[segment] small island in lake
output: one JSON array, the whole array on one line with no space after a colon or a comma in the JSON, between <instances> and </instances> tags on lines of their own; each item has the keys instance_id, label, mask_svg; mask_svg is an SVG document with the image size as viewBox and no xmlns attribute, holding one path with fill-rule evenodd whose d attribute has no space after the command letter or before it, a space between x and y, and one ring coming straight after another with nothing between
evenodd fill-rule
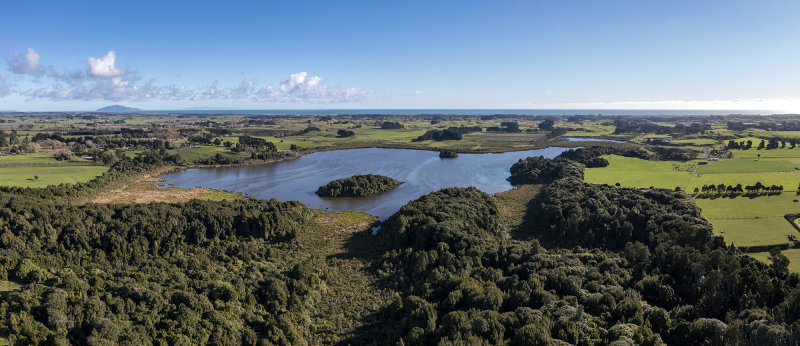
<instances>
[{"instance_id":1,"label":"small island in lake","mask_svg":"<svg viewBox=\"0 0 800 346\"><path fill-rule=\"evenodd\" d=\"M334 180L325 185L320 187L315 193L322 197L363 197L391 190L403 183L385 176L373 174L367 175L357 175L347 178Z\"/></svg>"},{"instance_id":2,"label":"small island in lake","mask_svg":"<svg viewBox=\"0 0 800 346\"><path fill-rule=\"evenodd\" d=\"M458 153L454 151L448 150L442 150L444 151L440 151L439 156L441 158L456 158L458 157Z\"/></svg>"}]
</instances>

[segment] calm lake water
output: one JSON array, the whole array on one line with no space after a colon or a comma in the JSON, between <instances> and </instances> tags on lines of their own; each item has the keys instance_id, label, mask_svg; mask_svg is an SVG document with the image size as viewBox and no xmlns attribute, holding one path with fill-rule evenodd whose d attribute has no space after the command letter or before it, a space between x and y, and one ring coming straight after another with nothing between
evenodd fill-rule
<instances>
[{"instance_id":1,"label":"calm lake water","mask_svg":"<svg viewBox=\"0 0 800 346\"><path fill-rule=\"evenodd\" d=\"M377 216L383 220L395 213L402 205L423 195L447 187L463 187L474 186L490 194L508 190L513 187L506 180L510 175L509 169L517 160L533 156L555 157L568 148L551 147L543 149L493 154L461 154L456 159L440 159L435 151L372 148L331 151L313 153L294 160L256 166L193 169L162 175L165 180L159 186L172 186L184 188L203 187L242 192L253 197L265 199L273 198L283 201L295 200L314 208L336 210L350 210L363 211ZM380 174L405 182L393 190L365 198L320 198L315 193L316 189L334 179L346 178L357 174Z\"/></svg>"}]
</instances>

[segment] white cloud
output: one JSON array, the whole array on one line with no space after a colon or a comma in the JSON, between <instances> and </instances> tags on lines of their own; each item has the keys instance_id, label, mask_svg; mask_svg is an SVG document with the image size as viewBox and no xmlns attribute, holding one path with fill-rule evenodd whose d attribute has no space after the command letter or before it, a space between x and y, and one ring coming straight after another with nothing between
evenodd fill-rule
<instances>
[{"instance_id":1,"label":"white cloud","mask_svg":"<svg viewBox=\"0 0 800 346\"><path fill-rule=\"evenodd\" d=\"M8 76L3 74L4 75L0 75L0 97L3 97L9 95L14 92L14 85L9 82L8 80Z\"/></svg>"},{"instance_id":2,"label":"white cloud","mask_svg":"<svg viewBox=\"0 0 800 346\"><path fill-rule=\"evenodd\" d=\"M324 82L322 77L316 76L309 76L307 72L298 72L290 75L288 79L281 81L277 88L273 85L266 85L258 88L254 81L243 81L238 86L230 88L220 87L216 81L195 96L193 100L241 100L248 99L255 102L288 103L339 103L356 101L371 96L372 93L358 88L345 88L338 85L329 85Z\"/></svg>"},{"instance_id":3,"label":"white cloud","mask_svg":"<svg viewBox=\"0 0 800 346\"><path fill-rule=\"evenodd\" d=\"M15 93L26 97L30 100L37 99L81 101L103 100L112 101L179 100L245 100L253 102L272 103L337 103L357 101L372 96L372 92L358 88L327 84L322 77L310 75L306 72L295 73L275 85L268 84L261 86L251 80L246 80L233 87L220 86L217 81L202 89L193 89L172 84L168 85L156 85L152 79L143 84L137 73L121 69L116 66L116 53L112 50L101 58L91 57L87 59L88 69L81 69L61 71L52 66L41 66L39 54L30 47L23 58L17 51L14 59L8 62L13 73L35 75L34 80L42 86L26 90L18 90L5 75L0 76L0 98Z\"/></svg>"},{"instance_id":4,"label":"white cloud","mask_svg":"<svg viewBox=\"0 0 800 346\"><path fill-rule=\"evenodd\" d=\"M8 64L10 69L13 73L20 74L39 74L41 71L40 57L39 53L32 48L28 48L24 56L20 56L19 52L14 52L14 59L10 60Z\"/></svg>"},{"instance_id":5,"label":"white cloud","mask_svg":"<svg viewBox=\"0 0 800 346\"><path fill-rule=\"evenodd\" d=\"M116 55L114 51L109 51L105 56L101 58L89 57L88 62L90 70L90 74L95 77L113 77L121 75L125 73L125 71L117 68L115 65L116 63Z\"/></svg>"}]
</instances>

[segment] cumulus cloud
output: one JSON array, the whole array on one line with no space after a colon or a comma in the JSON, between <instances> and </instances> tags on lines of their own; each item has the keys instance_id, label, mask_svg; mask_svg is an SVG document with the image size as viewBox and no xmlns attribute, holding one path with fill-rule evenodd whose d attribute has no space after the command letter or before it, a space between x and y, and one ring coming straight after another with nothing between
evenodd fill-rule
<instances>
[{"instance_id":1,"label":"cumulus cloud","mask_svg":"<svg viewBox=\"0 0 800 346\"><path fill-rule=\"evenodd\" d=\"M330 103L349 102L363 99L371 94L367 91L357 88L348 88L337 85L329 85L323 82L323 78L316 76L309 76L307 72L298 72L290 75L289 79L280 82L280 89L268 88L260 91L259 96L265 100L272 100L280 102L299 102L322 103Z\"/></svg>"},{"instance_id":2,"label":"cumulus cloud","mask_svg":"<svg viewBox=\"0 0 800 346\"><path fill-rule=\"evenodd\" d=\"M336 103L356 101L371 96L372 92L357 88L345 87L335 84L327 84L322 77L309 75L306 71L292 74L286 79L275 84L258 85L254 80L245 80L234 86L226 87L215 81L205 88L196 89L173 85L157 85L154 79L144 82L135 71L127 71L116 66L116 53L112 50L102 57L90 57L86 60L88 68L61 71L52 66L41 66L40 55L30 47L24 57L17 53L9 63L10 70L17 74L33 74L36 82L44 80L40 87L24 90L20 90L9 82L8 76L0 75L0 98L13 93L25 96L29 99L45 99L54 101L67 100L91 101L96 100L119 101L174 100L245 100L253 102L278 103Z\"/></svg>"},{"instance_id":3,"label":"cumulus cloud","mask_svg":"<svg viewBox=\"0 0 800 346\"><path fill-rule=\"evenodd\" d=\"M121 75L125 73L125 71L117 68L116 66L116 55L114 51L110 51L102 58L88 57L88 63L91 75L95 77L115 77Z\"/></svg>"},{"instance_id":4,"label":"cumulus cloud","mask_svg":"<svg viewBox=\"0 0 800 346\"><path fill-rule=\"evenodd\" d=\"M311 76L306 72L298 72L290 75L288 79L281 81L277 88L273 85L267 85L259 87L252 81L241 82L238 86L230 88L220 87L216 81L196 95L195 99L206 100L226 100L247 99L258 102L285 103L339 103L356 101L370 96L373 93L357 88L347 88L336 85L330 85L324 82L322 77L316 76Z\"/></svg>"},{"instance_id":5,"label":"cumulus cloud","mask_svg":"<svg viewBox=\"0 0 800 346\"><path fill-rule=\"evenodd\" d=\"M254 81L250 80L251 81L242 81L238 86L231 88L220 87L217 80L212 83L212 84L196 94L192 99L199 100L225 100L246 99L252 96L256 90Z\"/></svg>"},{"instance_id":6,"label":"cumulus cloud","mask_svg":"<svg viewBox=\"0 0 800 346\"><path fill-rule=\"evenodd\" d=\"M28 48L24 56L20 56L20 52L16 51L14 53L14 58L8 62L9 69L14 73L19 74L39 74L41 71L40 55L32 48Z\"/></svg>"}]
</instances>

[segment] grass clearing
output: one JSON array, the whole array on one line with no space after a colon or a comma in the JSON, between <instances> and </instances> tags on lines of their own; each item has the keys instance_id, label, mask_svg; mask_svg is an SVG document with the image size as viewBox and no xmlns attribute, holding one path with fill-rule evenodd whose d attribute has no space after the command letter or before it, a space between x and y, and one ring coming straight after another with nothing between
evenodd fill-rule
<instances>
[{"instance_id":1,"label":"grass clearing","mask_svg":"<svg viewBox=\"0 0 800 346\"><path fill-rule=\"evenodd\" d=\"M588 168L585 172L585 182L612 185L618 182L622 185L643 188L651 186L672 189L678 186L689 193L696 187L708 184L751 185L759 181L768 185L783 185L787 191L795 190L800 180L800 173L793 170L786 172L772 171L768 170L781 170L794 166L791 161L780 159L764 159L757 161L750 159L732 159L696 166L697 170L706 174L692 175L691 163L681 163L665 161L650 161L611 155L603 157L609 160L610 166L601 168ZM782 216L792 213L800 213L800 203L793 201L800 198L793 192L786 192L779 195L754 197L754 198L739 196L732 198L723 197L711 198L696 198L696 203L701 208L703 216L709 219L718 235L722 235L727 243L734 243L740 246L756 246L784 244L789 243L787 235L791 234L798 235L794 227Z\"/></svg>"},{"instance_id":2,"label":"grass clearing","mask_svg":"<svg viewBox=\"0 0 800 346\"><path fill-rule=\"evenodd\" d=\"M695 187L699 188L705 185L723 183L729 185L752 185L759 181L766 185L783 185L786 191L795 191L800 181L800 171L795 170L778 172L726 173L711 173L695 175L691 173L693 169L702 170L709 170L719 172L724 172L726 167L730 169L743 171L787 167L785 163L768 163L761 165L755 161L748 165L747 160L737 160L742 162L724 163L724 161L712 162L707 165L695 165L691 162L685 163L670 161L651 161L635 158L608 155L603 157L609 161L609 166L600 168L586 168L585 173L585 181L591 183L612 185L616 183L626 186L643 188L650 187L666 188L673 189L678 186L685 191L692 192ZM723 163L715 168L713 164Z\"/></svg>"},{"instance_id":3,"label":"grass clearing","mask_svg":"<svg viewBox=\"0 0 800 346\"><path fill-rule=\"evenodd\" d=\"M797 231L783 216L778 217L749 218L729 219L720 219L708 218L714 227L714 231L716 235L721 235L728 244L732 243L738 246L762 246L786 244L790 243L787 235L793 235L800 236Z\"/></svg>"},{"instance_id":4,"label":"grass clearing","mask_svg":"<svg viewBox=\"0 0 800 346\"><path fill-rule=\"evenodd\" d=\"M800 203L792 201L798 198L794 193L784 193L780 195L749 198L745 197L706 199L695 199L696 203L702 209L702 215L709 219L714 227L716 234L721 235L725 238L726 243L732 243L742 246L756 246L784 244L789 243L787 236L791 234L800 236L795 228L785 219L783 215L800 212Z\"/></svg>"},{"instance_id":5,"label":"grass clearing","mask_svg":"<svg viewBox=\"0 0 800 346\"><path fill-rule=\"evenodd\" d=\"M719 161L708 162L708 164L698 166L696 172L703 174L745 173L774 172L792 172L797 165L791 161L786 159L771 158L769 159L754 160L752 159L723 159Z\"/></svg>"},{"instance_id":6,"label":"grass clearing","mask_svg":"<svg viewBox=\"0 0 800 346\"><path fill-rule=\"evenodd\" d=\"M800 203L792 201L800 198L793 193L784 193L779 195L750 198L741 196L734 198L721 198L712 199L700 198L696 199L696 203L702 209L704 217L711 218L743 218L766 217L782 217L787 214L796 213L800 213Z\"/></svg>"},{"instance_id":7,"label":"grass clearing","mask_svg":"<svg viewBox=\"0 0 800 346\"><path fill-rule=\"evenodd\" d=\"M125 185L119 188L101 193L94 197L90 202L97 203L115 203L119 204L146 203L160 202L173 203L185 202L194 199L214 201L231 200L240 199L244 197L241 193L237 193L213 189L201 188L184 189L180 188L162 188L155 185L145 179L145 181L140 181Z\"/></svg>"},{"instance_id":8,"label":"grass clearing","mask_svg":"<svg viewBox=\"0 0 800 346\"><path fill-rule=\"evenodd\" d=\"M678 186L683 188L689 186L694 176L686 171L692 169L691 164L668 161L651 161L635 158L631 158L614 155L602 156L609 161L609 166L600 168L585 168L584 179L587 183L612 185L619 183L623 186L646 188L651 186L659 188L674 188Z\"/></svg>"},{"instance_id":9,"label":"grass clearing","mask_svg":"<svg viewBox=\"0 0 800 346\"><path fill-rule=\"evenodd\" d=\"M522 225L530 202L538 194L541 189L541 185L522 185L509 190L495 194L499 205L499 212L501 216L501 221L503 222L506 229L513 233Z\"/></svg>"},{"instance_id":10,"label":"grass clearing","mask_svg":"<svg viewBox=\"0 0 800 346\"><path fill-rule=\"evenodd\" d=\"M85 182L93 179L109 169L105 166L83 165L79 166L46 166L34 167L26 166L0 167L0 185L7 186L32 187L43 187L65 183L73 184L79 182Z\"/></svg>"},{"instance_id":11,"label":"grass clearing","mask_svg":"<svg viewBox=\"0 0 800 346\"><path fill-rule=\"evenodd\" d=\"M790 260L788 267L789 271L796 273L800 273L800 249L787 249L780 252ZM758 253L752 253L748 254L758 260L768 264L773 264L769 259L769 252L760 252Z\"/></svg>"}]
</instances>

